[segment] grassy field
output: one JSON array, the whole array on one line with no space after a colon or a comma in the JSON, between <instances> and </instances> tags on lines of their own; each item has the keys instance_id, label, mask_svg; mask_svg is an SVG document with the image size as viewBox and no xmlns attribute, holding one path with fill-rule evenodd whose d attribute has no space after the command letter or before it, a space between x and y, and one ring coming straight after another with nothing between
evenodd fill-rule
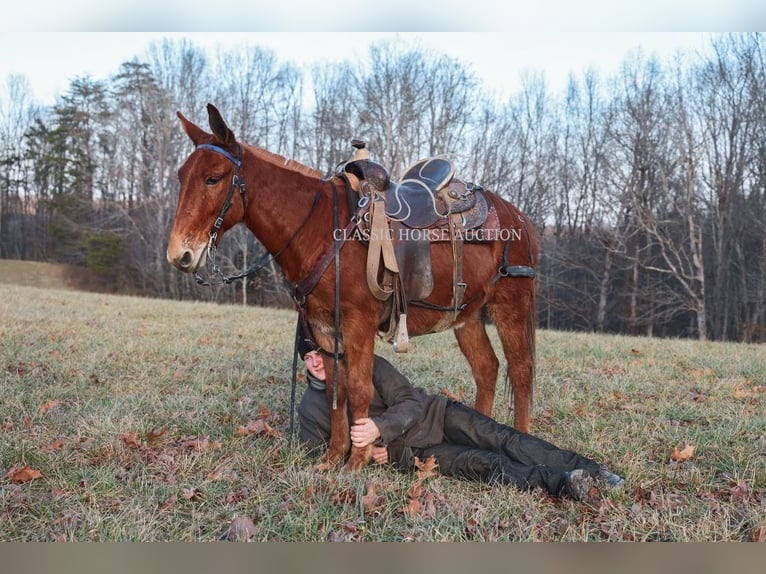
<instances>
[{"instance_id":1,"label":"grassy field","mask_svg":"<svg viewBox=\"0 0 766 574\"><path fill-rule=\"evenodd\" d=\"M460 481L446 477L403 474L376 465L354 475L339 471L317 472L300 448L288 448L291 348L295 317L293 312L112 296L26 286L0 285L0 541L186 541L231 539L265 541L646 541L766 540L766 347L539 331L537 383L532 431L541 437L605 462L627 478L626 490L584 503L552 499L541 493ZM473 382L451 333L413 339L409 355L397 356L381 342L378 350L421 386L473 398ZM512 420L500 385L494 415L505 422Z\"/></svg>"}]
</instances>

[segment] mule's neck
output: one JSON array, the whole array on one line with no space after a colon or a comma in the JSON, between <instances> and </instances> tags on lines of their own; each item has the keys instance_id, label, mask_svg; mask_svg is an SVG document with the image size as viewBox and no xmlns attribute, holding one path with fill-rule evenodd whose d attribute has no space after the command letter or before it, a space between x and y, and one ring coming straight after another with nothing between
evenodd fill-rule
<instances>
[{"instance_id":1,"label":"mule's neck","mask_svg":"<svg viewBox=\"0 0 766 574\"><path fill-rule=\"evenodd\" d=\"M248 206L244 222L256 237L276 259L287 279L292 283L300 282L311 270L314 263L333 241L333 183L322 178L320 173L294 161L249 146L244 149L243 173L248 187ZM343 214L346 223L348 215Z\"/></svg>"}]
</instances>

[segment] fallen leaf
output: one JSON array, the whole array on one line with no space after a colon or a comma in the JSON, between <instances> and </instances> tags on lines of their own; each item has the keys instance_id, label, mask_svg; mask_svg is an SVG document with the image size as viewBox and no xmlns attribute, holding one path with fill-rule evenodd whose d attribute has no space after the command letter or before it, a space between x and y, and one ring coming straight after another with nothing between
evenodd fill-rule
<instances>
[{"instance_id":1,"label":"fallen leaf","mask_svg":"<svg viewBox=\"0 0 766 574\"><path fill-rule=\"evenodd\" d=\"M226 534L226 539L233 541L249 541L256 535L259 533L259 529L250 518L244 516L240 516L233 519Z\"/></svg>"},{"instance_id":2,"label":"fallen leaf","mask_svg":"<svg viewBox=\"0 0 766 574\"><path fill-rule=\"evenodd\" d=\"M15 470L11 470L8 475L12 482L17 484L24 483L37 479L42 477L42 473L38 470L31 468L28 464L23 467Z\"/></svg>"},{"instance_id":3,"label":"fallen leaf","mask_svg":"<svg viewBox=\"0 0 766 574\"><path fill-rule=\"evenodd\" d=\"M749 499L750 493L749 488L746 482L740 480L740 482L731 484L730 487L731 501L745 501Z\"/></svg>"},{"instance_id":4,"label":"fallen leaf","mask_svg":"<svg viewBox=\"0 0 766 574\"><path fill-rule=\"evenodd\" d=\"M365 514L371 515L380 510L382 506L382 497L377 495L377 487L373 484L369 484L368 487L367 493L361 497L362 504Z\"/></svg>"},{"instance_id":5,"label":"fallen leaf","mask_svg":"<svg viewBox=\"0 0 766 574\"><path fill-rule=\"evenodd\" d=\"M156 446L163 442L167 434L167 426L164 426L160 429L154 428L150 430L147 436L147 443L151 446Z\"/></svg>"},{"instance_id":6,"label":"fallen leaf","mask_svg":"<svg viewBox=\"0 0 766 574\"><path fill-rule=\"evenodd\" d=\"M232 471L230 465L228 461L224 461L207 474L206 479L212 482L223 480L225 476L231 477Z\"/></svg>"},{"instance_id":7,"label":"fallen leaf","mask_svg":"<svg viewBox=\"0 0 766 574\"><path fill-rule=\"evenodd\" d=\"M129 433L131 432L127 432L120 435L120 437L124 444L130 448L134 449L138 449L142 447L143 443L138 436L137 432Z\"/></svg>"},{"instance_id":8,"label":"fallen leaf","mask_svg":"<svg viewBox=\"0 0 766 574\"><path fill-rule=\"evenodd\" d=\"M408 500L407 504L399 509L399 512L411 518L417 516L420 510L420 503L418 499L412 498Z\"/></svg>"},{"instance_id":9,"label":"fallen leaf","mask_svg":"<svg viewBox=\"0 0 766 574\"><path fill-rule=\"evenodd\" d=\"M417 469L416 473L418 480L421 480L438 475L438 464L434 455L430 455L424 463L417 457L415 457L415 465Z\"/></svg>"},{"instance_id":10,"label":"fallen leaf","mask_svg":"<svg viewBox=\"0 0 766 574\"><path fill-rule=\"evenodd\" d=\"M702 403L700 402L704 402L708 399L707 398L704 394L696 392L697 391L691 391L687 396L687 398L695 402Z\"/></svg>"},{"instance_id":11,"label":"fallen leaf","mask_svg":"<svg viewBox=\"0 0 766 574\"><path fill-rule=\"evenodd\" d=\"M692 458L694 453L695 447L691 445L686 445L685 449L679 451L675 446L671 455L671 459L674 461L681 462L686 461Z\"/></svg>"},{"instance_id":12,"label":"fallen leaf","mask_svg":"<svg viewBox=\"0 0 766 574\"><path fill-rule=\"evenodd\" d=\"M421 495L423 491L422 482L423 481L417 480L410 486L407 493L407 497L411 499L418 499Z\"/></svg>"},{"instance_id":13,"label":"fallen leaf","mask_svg":"<svg viewBox=\"0 0 766 574\"><path fill-rule=\"evenodd\" d=\"M261 417L265 419L271 418L271 414L268 408L262 403L260 403L259 408L259 412Z\"/></svg>"},{"instance_id":14,"label":"fallen leaf","mask_svg":"<svg viewBox=\"0 0 766 574\"><path fill-rule=\"evenodd\" d=\"M754 394L752 390L741 384L737 382L733 388L732 393L735 398L742 399L749 399L754 397Z\"/></svg>"},{"instance_id":15,"label":"fallen leaf","mask_svg":"<svg viewBox=\"0 0 766 574\"><path fill-rule=\"evenodd\" d=\"M60 404L59 400L53 399L41 404L38 410L37 416L40 417L44 415L51 410L57 408Z\"/></svg>"},{"instance_id":16,"label":"fallen leaf","mask_svg":"<svg viewBox=\"0 0 766 574\"><path fill-rule=\"evenodd\" d=\"M179 448L187 448L199 452L206 452L218 450L222 447L222 443L219 441L211 441L207 435L202 437L187 437L181 441Z\"/></svg>"},{"instance_id":17,"label":"fallen leaf","mask_svg":"<svg viewBox=\"0 0 766 574\"><path fill-rule=\"evenodd\" d=\"M176 495L172 495L167 501L158 507L158 511L161 512L170 508L175 505L177 501L177 497Z\"/></svg>"},{"instance_id":18,"label":"fallen leaf","mask_svg":"<svg viewBox=\"0 0 766 574\"><path fill-rule=\"evenodd\" d=\"M43 449L44 451L49 452L54 452L61 449L65 445L67 441L63 438L59 438L51 443L48 447Z\"/></svg>"},{"instance_id":19,"label":"fallen leaf","mask_svg":"<svg viewBox=\"0 0 766 574\"><path fill-rule=\"evenodd\" d=\"M444 388L440 389L440 393L450 400L457 402L464 402L464 394L462 386L458 388L458 392L456 395L447 389Z\"/></svg>"},{"instance_id":20,"label":"fallen leaf","mask_svg":"<svg viewBox=\"0 0 766 574\"><path fill-rule=\"evenodd\" d=\"M246 436L257 435L262 433L266 431L266 422L261 419L257 419L248 422L246 426L241 425L235 430L234 435L238 437L242 437Z\"/></svg>"},{"instance_id":21,"label":"fallen leaf","mask_svg":"<svg viewBox=\"0 0 766 574\"><path fill-rule=\"evenodd\" d=\"M197 488L184 488L182 494L183 498L186 500L193 500L198 499L202 497L202 491Z\"/></svg>"}]
</instances>

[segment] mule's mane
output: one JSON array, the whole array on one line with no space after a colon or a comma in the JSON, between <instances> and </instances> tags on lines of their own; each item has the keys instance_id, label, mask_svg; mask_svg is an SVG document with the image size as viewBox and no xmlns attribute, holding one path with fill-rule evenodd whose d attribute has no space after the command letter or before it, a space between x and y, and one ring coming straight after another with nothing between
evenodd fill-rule
<instances>
[{"instance_id":1,"label":"mule's mane","mask_svg":"<svg viewBox=\"0 0 766 574\"><path fill-rule=\"evenodd\" d=\"M317 178L322 178L324 174L320 171L305 165L295 160L285 158L285 157L256 146L251 145L247 148L253 152L256 157L265 161L304 175Z\"/></svg>"}]
</instances>

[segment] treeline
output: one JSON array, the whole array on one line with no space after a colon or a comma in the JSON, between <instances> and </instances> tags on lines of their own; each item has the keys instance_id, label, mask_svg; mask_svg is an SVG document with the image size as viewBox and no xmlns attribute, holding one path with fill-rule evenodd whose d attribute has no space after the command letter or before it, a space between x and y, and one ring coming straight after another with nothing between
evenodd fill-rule
<instances>
[{"instance_id":1,"label":"treeline","mask_svg":"<svg viewBox=\"0 0 766 574\"><path fill-rule=\"evenodd\" d=\"M462 178L478 182L517 203L535 223L542 242L539 279L539 324L550 328L751 341L766 341L766 48L762 33L715 36L704 53L687 53L668 63L637 52L626 58L619 73L607 78L590 71L571 79L564 93L551 93L541 75L527 75L520 90L504 101L487 94L474 74L461 61L396 40L373 45L364 61L329 63L305 71L256 45L209 55L188 41L163 41L150 45L142 57L123 63L115 75L105 79L77 78L52 108L36 106L24 77L7 77L0 106L0 257L63 262L85 266L103 279L100 288L177 299L199 298L273 305L291 305L285 283L273 264L247 284L205 290L165 262L165 247L178 193L177 168L192 149L175 116L176 109L205 126L205 103L215 102L240 138L329 173L351 155L350 138L366 138L375 157L396 176L413 160L438 153L453 156ZM219 253L225 273L244 268L263 252L247 231L238 228L226 235Z\"/></svg>"}]
</instances>

